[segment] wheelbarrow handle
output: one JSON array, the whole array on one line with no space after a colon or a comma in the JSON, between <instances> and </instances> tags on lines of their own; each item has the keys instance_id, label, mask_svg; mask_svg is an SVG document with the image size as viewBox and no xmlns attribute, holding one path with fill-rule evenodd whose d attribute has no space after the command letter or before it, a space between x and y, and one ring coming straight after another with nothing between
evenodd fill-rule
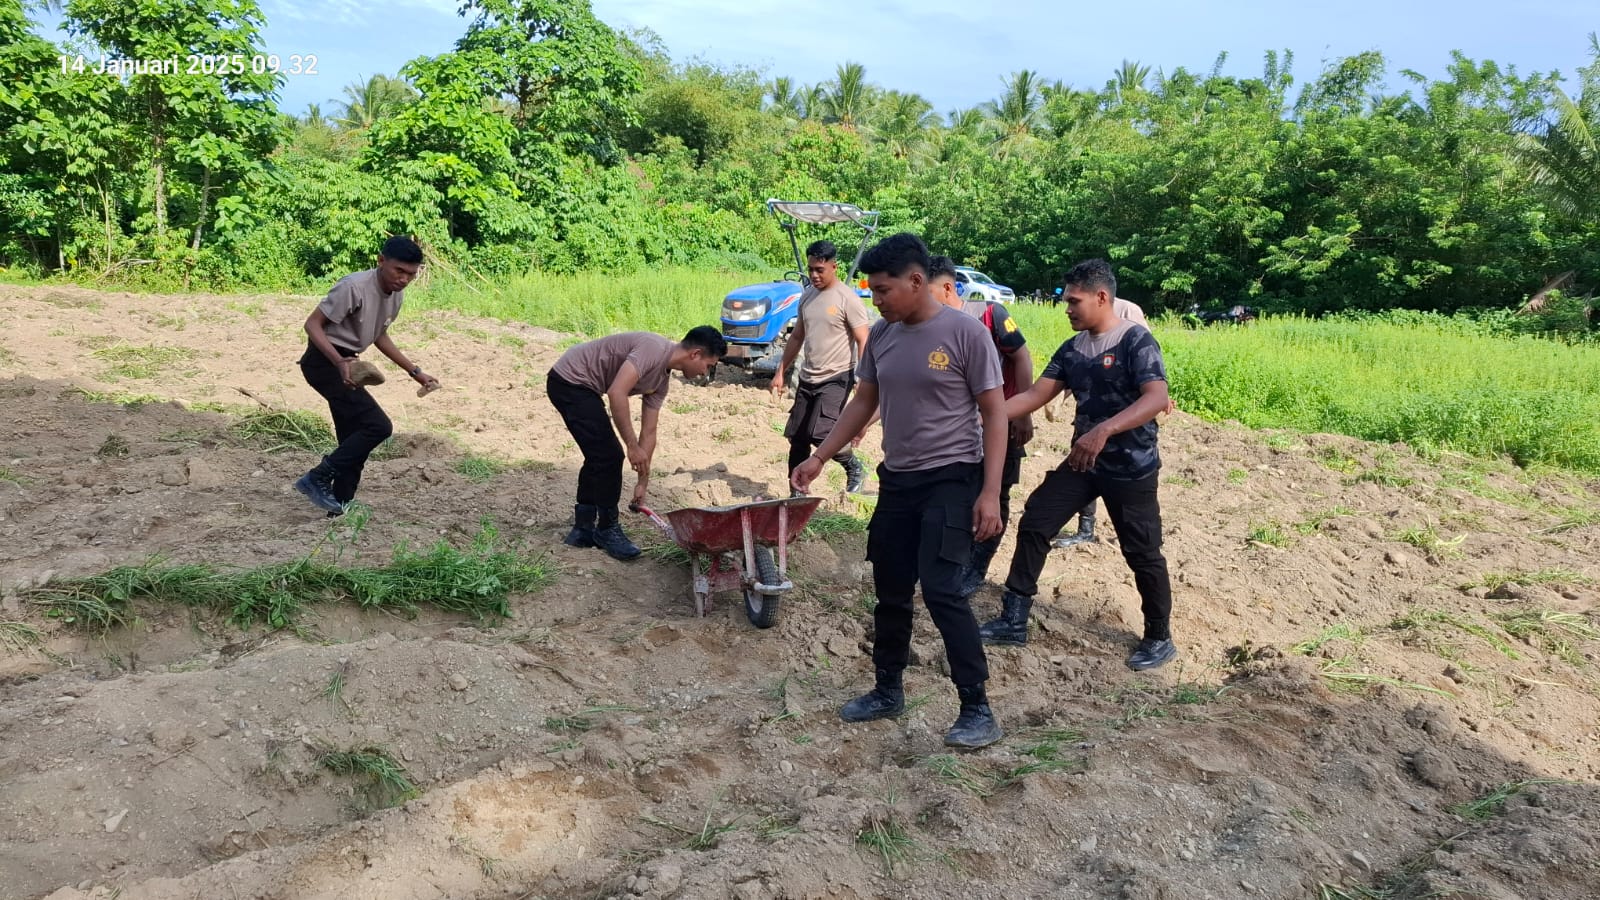
<instances>
[{"instance_id":1,"label":"wheelbarrow handle","mask_svg":"<svg viewBox=\"0 0 1600 900\"><path fill-rule=\"evenodd\" d=\"M676 542L677 539L674 530L668 521L643 504L634 501L629 503L628 510L645 516L670 539Z\"/></svg>"}]
</instances>

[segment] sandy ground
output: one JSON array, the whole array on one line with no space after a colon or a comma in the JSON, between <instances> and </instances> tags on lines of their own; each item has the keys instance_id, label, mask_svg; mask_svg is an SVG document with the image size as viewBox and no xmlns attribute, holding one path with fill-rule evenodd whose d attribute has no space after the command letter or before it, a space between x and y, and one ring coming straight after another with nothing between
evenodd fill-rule
<instances>
[{"instance_id":1,"label":"sandy ground","mask_svg":"<svg viewBox=\"0 0 1600 900\"><path fill-rule=\"evenodd\" d=\"M1009 738L982 752L952 758L939 741L956 710L935 631L920 617L908 687L917 707L901 721L844 727L835 708L869 683L870 591L859 535L797 542L791 594L776 628L755 630L730 594L696 619L683 565L649 558L626 564L560 545L576 469L575 449L541 392L544 373L568 341L539 329L408 309L395 337L447 387L419 400L402 377L376 390L397 423L399 454L371 465L361 493L374 515L346 558L381 565L397 544L466 543L483 522L560 572L552 586L514 598L514 620L490 626L430 610L410 619L335 606L315 607L293 629L244 631L184 610L142 606L134 626L97 634L63 626L27 600L31 587L152 557L248 567L298 558L324 542L329 524L289 488L312 456L241 447L229 425L258 402L323 412L295 368L308 298L126 295L59 287L0 287L0 620L39 628L44 640L0 649L0 895L9 898L797 898L934 897L1309 898L1333 886L1355 897L1591 898L1600 893L1600 702L1596 679L1600 526L1590 524L1595 485L1328 436L1266 434L1178 415L1163 429L1165 515L1180 661L1140 675L1121 664L1137 633L1138 601L1109 526L1095 545L1052 555L1028 647L991 652L991 696ZM658 506L723 502L781 489L783 412L752 382L673 385L657 460ZM420 786L420 797L386 810L316 763L316 747L385 747ZM1060 460L1069 436L1064 425L1042 424L1021 493ZM468 452L521 464L479 483L455 471ZM985 618L999 603L993 584L975 602ZM1505 787L1504 803L1463 806ZM172 402L116 403L117 393Z\"/></svg>"}]
</instances>

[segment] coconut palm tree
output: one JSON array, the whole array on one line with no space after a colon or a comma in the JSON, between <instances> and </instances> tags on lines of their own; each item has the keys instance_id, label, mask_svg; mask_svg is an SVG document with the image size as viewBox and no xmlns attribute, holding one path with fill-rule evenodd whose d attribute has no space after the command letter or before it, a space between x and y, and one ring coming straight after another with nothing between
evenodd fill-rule
<instances>
[{"instance_id":1,"label":"coconut palm tree","mask_svg":"<svg viewBox=\"0 0 1600 900\"><path fill-rule=\"evenodd\" d=\"M960 134L973 139L978 139L984 136L988 123L988 119L982 107L969 107L961 109L953 109L947 115L948 129L953 134Z\"/></svg>"},{"instance_id":2,"label":"coconut palm tree","mask_svg":"<svg viewBox=\"0 0 1600 900\"><path fill-rule=\"evenodd\" d=\"M344 88L345 97L344 112L336 121L342 127L352 129L365 129L383 119L393 116L402 107L411 103L417 96L416 90L403 80L379 74L362 81L356 81Z\"/></svg>"},{"instance_id":3,"label":"coconut palm tree","mask_svg":"<svg viewBox=\"0 0 1600 900\"><path fill-rule=\"evenodd\" d=\"M1518 155L1553 207L1571 215L1600 215L1600 35L1590 33L1592 63L1579 69L1579 94L1574 99L1557 86L1552 101L1556 117L1541 135L1521 135L1517 145Z\"/></svg>"},{"instance_id":4,"label":"coconut palm tree","mask_svg":"<svg viewBox=\"0 0 1600 900\"><path fill-rule=\"evenodd\" d=\"M764 98L766 109L776 115L790 120L803 121L813 112L816 88L796 84L789 76L777 76L767 85Z\"/></svg>"},{"instance_id":5,"label":"coconut palm tree","mask_svg":"<svg viewBox=\"0 0 1600 900\"><path fill-rule=\"evenodd\" d=\"M938 125L939 119L929 102L918 94L890 90L881 98L875 116L877 137L899 159L917 158L926 147L930 130Z\"/></svg>"},{"instance_id":6,"label":"coconut palm tree","mask_svg":"<svg viewBox=\"0 0 1600 900\"><path fill-rule=\"evenodd\" d=\"M1125 103L1146 92L1146 83L1152 71L1150 66L1124 59L1115 73L1113 82L1116 98L1119 103Z\"/></svg>"},{"instance_id":7,"label":"coconut palm tree","mask_svg":"<svg viewBox=\"0 0 1600 900\"><path fill-rule=\"evenodd\" d=\"M1038 74L1030 70L1022 70L1012 75L1005 83L1005 89L997 100L987 102L982 106L998 133L997 146L1002 155L1007 155L1032 141L1043 124L1044 103Z\"/></svg>"},{"instance_id":8,"label":"coconut palm tree","mask_svg":"<svg viewBox=\"0 0 1600 900\"><path fill-rule=\"evenodd\" d=\"M863 127L873 105L875 90L865 79L864 67L861 63L847 62L837 67L835 79L822 88L821 105L825 121L839 124L852 129Z\"/></svg>"}]
</instances>

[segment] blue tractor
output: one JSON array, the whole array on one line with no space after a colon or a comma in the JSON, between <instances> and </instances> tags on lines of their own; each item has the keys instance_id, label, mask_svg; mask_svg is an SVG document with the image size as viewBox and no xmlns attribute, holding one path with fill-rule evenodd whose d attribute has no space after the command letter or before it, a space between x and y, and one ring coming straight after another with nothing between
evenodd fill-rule
<instances>
[{"instance_id":1,"label":"blue tractor","mask_svg":"<svg viewBox=\"0 0 1600 900\"><path fill-rule=\"evenodd\" d=\"M722 331L729 345L729 351L722 363L744 368L758 375L772 375L781 361L785 343L795 326L801 294L808 283L806 266L797 232L800 223L819 225L853 223L861 228L862 236L847 275L840 278L847 284L853 284L856 272L855 263L877 226L879 213L847 204L822 201L790 201L768 200L766 206L788 235L796 264L795 269L785 272L782 279L737 288L727 294L722 304Z\"/></svg>"}]
</instances>

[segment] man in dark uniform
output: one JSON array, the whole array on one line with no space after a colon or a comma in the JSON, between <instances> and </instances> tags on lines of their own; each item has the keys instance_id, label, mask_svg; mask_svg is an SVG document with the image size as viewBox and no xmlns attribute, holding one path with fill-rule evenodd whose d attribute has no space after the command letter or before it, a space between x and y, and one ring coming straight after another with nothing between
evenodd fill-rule
<instances>
[{"instance_id":1,"label":"man in dark uniform","mask_svg":"<svg viewBox=\"0 0 1600 900\"><path fill-rule=\"evenodd\" d=\"M864 305L856 292L837 278L837 248L826 240L812 243L806 249L809 283L800 300L796 321L771 384L773 397L781 397L788 369L803 348L804 353L793 404L783 435L791 442L788 465L791 473L832 430L853 388L855 364L864 351L870 322ZM853 493L863 490L865 470L850 446L844 446L834 457L846 473L846 491Z\"/></svg>"},{"instance_id":2,"label":"man in dark uniform","mask_svg":"<svg viewBox=\"0 0 1600 900\"><path fill-rule=\"evenodd\" d=\"M417 274L423 259L421 248L409 238L394 235L384 243L375 268L343 277L303 323L309 344L299 363L306 382L328 401L338 444L319 464L296 481L293 487L330 516L341 515L355 496L367 460L373 450L392 434L392 422L369 392L351 379L351 367L360 353L374 346L422 386L436 388L439 383L399 350L387 333L403 305L403 290Z\"/></svg>"},{"instance_id":3,"label":"man in dark uniform","mask_svg":"<svg viewBox=\"0 0 1600 900\"><path fill-rule=\"evenodd\" d=\"M1018 527L1015 550L1006 582L1001 616L983 625L982 633L987 644L1026 644L1029 614L1051 542L1068 520L1094 498L1102 499L1115 527L1125 560L1134 574L1144 618L1144 637L1127 659L1128 667L1141 671L1162 666L1177 655L1170 633L1171 586L1164 554L1158 497L1159 467L1156 417L1169 407L1167 377L1160 348L1146 327L1119 317L1115 309L1116 280L1109 264L1095 259L1076 265L1065 278L1068 317L1077 334L1061 346L1032 387L1007 402L1007 416L1018 417L1039 409L1068 387L1076 400L1073 447L1065 461L1030 494Z\"/></svg>"},{"instance_id":4,"label":"man in dark uniform","mask_svg":"<svg viewBox=\"0 0 1600 900\"><path fill-rule=\"evenodd\" d=\"M1004 396L1008 399L1033 383L1032 362L1023 333L1004 305L995 301L967 301L963 299L953 260L945 256L936 256L932 258L930 280L935 297L946 306L957 309L979 320L989 333L1001 361ZM1010 423L1005 462L1002 471L1000 510L1002 530L1009 521L1011 488L1020 482L1021 461L1026 454L1025 445L1033 438L1032 416L1025 416ZM974 543L971 564L964 570L960 590L961 596L969 598L981 588L1002 536L997 534L988 540Z\"/></svg>"},{"instance_id":5,"label":"man in dark uniform","mask_svg":"<svg viewBox=\"0 0 1600 900\"><path fill-rule=\"evenodd\" d=\"M860 262L883 320L873 326L858 372L860 387L821 446L793 471L792 487L803 492L820 472L824 461L862 431L876 409L882 413L884 460L878 470L881 492L869 526L867 546L877 597L873 653L875 688L843 705L839 715L849 723L896 717L904 712L903 672L909 661L915 590L920 581L925 605L942 636L951 675L960 700L960 715L945 737L945 744L966 749L987 746L1003 736L984 689L989 674L975 618L959 591L962 568L970 562L973 539L986 540L1000 532L999 493L1007 437L999 360L981 323L939 303L928 285L930 257L920 238L898 233L865 252Z\"/></svg>"}]
</instances>

